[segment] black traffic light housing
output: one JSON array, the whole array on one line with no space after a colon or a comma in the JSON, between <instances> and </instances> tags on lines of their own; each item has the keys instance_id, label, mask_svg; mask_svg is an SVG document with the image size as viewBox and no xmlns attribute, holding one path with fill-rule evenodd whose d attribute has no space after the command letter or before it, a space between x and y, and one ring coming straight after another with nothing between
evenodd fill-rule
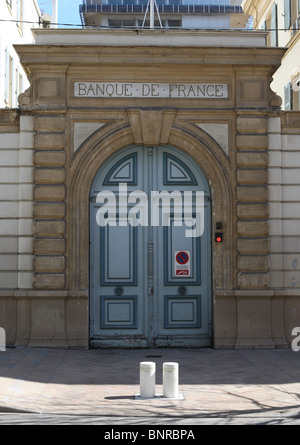
<instances>
[{"instance_id":1,"label":"black traffic light housing","mask_svg":"<svg viewBox=\"0 0 300 445\"><path fill-rule=\"evenodd\" d=\"M216 232L215 235L215 241L216 243L220 243L223 242L223 233L221 232Z\"/></svg>"},{"instance_id":2,"label":"black traffic light housing","mask_svg":"<svg viewBox=\"0 0 300 445\"><path fill-rule=\"evenodd\" d=\"M216 243L220 243L223 242L223 232L218 231L223 229L223 223L221 222L217 222L216 224L216 228L217 232L215 232L215 241Z\"/></svg>"}]
</instances>

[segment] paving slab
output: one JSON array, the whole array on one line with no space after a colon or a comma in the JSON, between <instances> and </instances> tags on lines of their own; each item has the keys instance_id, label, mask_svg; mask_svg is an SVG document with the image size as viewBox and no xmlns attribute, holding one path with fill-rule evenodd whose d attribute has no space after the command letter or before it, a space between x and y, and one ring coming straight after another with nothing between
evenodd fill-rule
<instances>
[{"instance_id":1,"label":"paving slab","mask_svg":"<svg viewBox=\"0 0 300 445\"><path fill-rule=\"evenodd\" d=\"M216 350L208 348L166 349L128 349L67 350L44 348L16 347L0 353L0 412L28 412L44 414L113 416L120 417L168 417L181 418L218 417L222 418L236 416L281 418L285 417L300 418L300 354L289 349L251 350ZM179 391L185 396L179 400L165 399L161 397L146 400L135 397L139 392L139 363L146 360L156 362L156 395L162 394L162 363L173 361L179 363Z\"/></svg>"}]
</instances>

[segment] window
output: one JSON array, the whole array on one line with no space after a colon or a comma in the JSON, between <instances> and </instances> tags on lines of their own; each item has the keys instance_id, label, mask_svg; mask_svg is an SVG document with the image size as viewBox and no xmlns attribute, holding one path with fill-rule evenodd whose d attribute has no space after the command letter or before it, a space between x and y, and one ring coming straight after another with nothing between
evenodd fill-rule
<instances>
[{"instance_id":1,"label":"window","mask_svg":"<svg viewBox=\"0 0 300 445\"><path fill-rule=\"evenodd\" d=\"M21 33L23 32L23 0L17 0L17 25Z\"/></svg>"},{"instance_id":2,"label":"window","mask_svg":"<svg viewBox=\"0 0 300 445\"><path fill-rule=\"evenodd\" d=\"M296 111L300 111L300 72L298 72L296 76L292 79L292 102L293 110Z\"/></svg>"},{"instance_id":3,"label":"window","mask_svg":"<svg viewBox=\"0 0 300 445\"><path fill-rule=\"evenodd\" d=\"M278 31L277 12L277 4L274 4L271 11L271 33L270 31L271 39L271 46L278 46Z\"/></svg>"},{"instance_id":4,"label":"window","mask_svg":"<svg viewBox=\"0 0 300 445\"><path fill-rule=\"evenodd\" d=\"M18 102L19 90L19 71L18 66L15 70L15 91L14 106L17 106Z\"/></svg>"},{"instance_id":5,"label":"window","mask_svg":"<svg viewBox=\"0 0 300 445\"><path fill-rule=\"evenodd\" d=\"M292 100L293 96L292 83L290 82L284 86L284 109L287 111L292 110Z\"/></svg>"},{"instance_id":6,"label":"window","mask_svg":"<svg viewBox=\"0 0 300 445\"><path fill-rule=\"evenodd\" d=\"M291 24L291 1L289 0L284 0L284 26L285 30L288 30L290 28Z\"/></svg>"},{"instance_id":7,"label":"window","mask_svg":"<svg viewBox=\"0 0 300 445\"><path fill-rule=\"evenodd\" d=\"M5 95L4 99L7 106L11 107L12 105L13 82L13 59L9 53L8 49L6 47L5 54Z\"/></svg>"}]
</instances>

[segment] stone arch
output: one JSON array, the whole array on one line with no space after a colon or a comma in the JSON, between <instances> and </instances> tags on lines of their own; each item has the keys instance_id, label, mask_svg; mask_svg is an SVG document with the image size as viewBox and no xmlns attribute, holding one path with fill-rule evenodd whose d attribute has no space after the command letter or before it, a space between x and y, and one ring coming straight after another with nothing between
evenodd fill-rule
<instances>
[{"instance_id":1,"label":"stone arch","mask_svg":"<svg viewBox=\"0 0 300 445\"><path fill-rule=\"evenodd\" d=\"M84 143L74 159L70 167L67 182L67 214L66 218L67 228L67 287L70 291L75 290L89 290L89 193L94 177L101 166L112 154L125 147L136 143L133 133L129 124L123 122L111 129L109 125L102 128ZM212 198L212 233L214 233L217 222L223 222L224 242L221 247L212 242L212 253L213 269L212 286L213 290L218 289L233 289L235 281L235 267L234 260L235 256L234 233L235 210L233 192L234 188L229 178L230 164L225 154L216 142L203 131L194 125L172 125L168 139L168 145L179 148L192 157L198 164L206 176L211 188Z\"/></svg>"}]
</instances>

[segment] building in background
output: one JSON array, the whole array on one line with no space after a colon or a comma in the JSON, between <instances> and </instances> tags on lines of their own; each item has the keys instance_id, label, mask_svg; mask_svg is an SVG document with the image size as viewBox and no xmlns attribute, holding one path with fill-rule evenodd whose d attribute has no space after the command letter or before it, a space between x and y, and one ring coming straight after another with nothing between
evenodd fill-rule
<instances>
[{"instance_id":1,"label":"building in background","mask_svg":"<svg viewBox=\"0 0 300 445\"><path fill-rule=\"evenodd\" d=\"M41 13L38 5L37 0L2 0L0 6L1 25L0 30L0 108L11 107L13 108L18 106L18 97L21 92L28 88L29 84L27 77L19 61L19 58L14 49L14 44L19 44L34 43L34 38L31 29L38 26L41 21Z\"/></svg>"},{"instance_id":2,"label":"building in background","mask_svg":"<svg viewBox=\"0 0 300 445\"><path fill-rule=\"evenodd\" d=\"M300 0L243 0L242 6L245 12L253 17L253 27L256 29L263 29L270 30L267 39L267 45L275 47L286 47L287 50L282 60L282 64L273 76L272 89L282 98L283 102L282 106L284 110L300 110L300 60L299 56L300 52Z\"/></svg>"},{"instance_id":3,"label":"building in background","mask_svg":"<svg viewBox=\"0 0 300 445\"><path fill-rule=\"evenodd\" d=\"M155 16L155 27L174 28L189 28L218 29L241 28L246 26L248 18L243 12L241 5L241 0L157 0L157 5L159 12L160 20ZM144 23L144 20L147 9L148 0L83 0L83 4L79 6L82 24L87 27L109 27L113 28L140 27L144 26L149 28L149 14Z\"/></svg>"}]
</instances>

